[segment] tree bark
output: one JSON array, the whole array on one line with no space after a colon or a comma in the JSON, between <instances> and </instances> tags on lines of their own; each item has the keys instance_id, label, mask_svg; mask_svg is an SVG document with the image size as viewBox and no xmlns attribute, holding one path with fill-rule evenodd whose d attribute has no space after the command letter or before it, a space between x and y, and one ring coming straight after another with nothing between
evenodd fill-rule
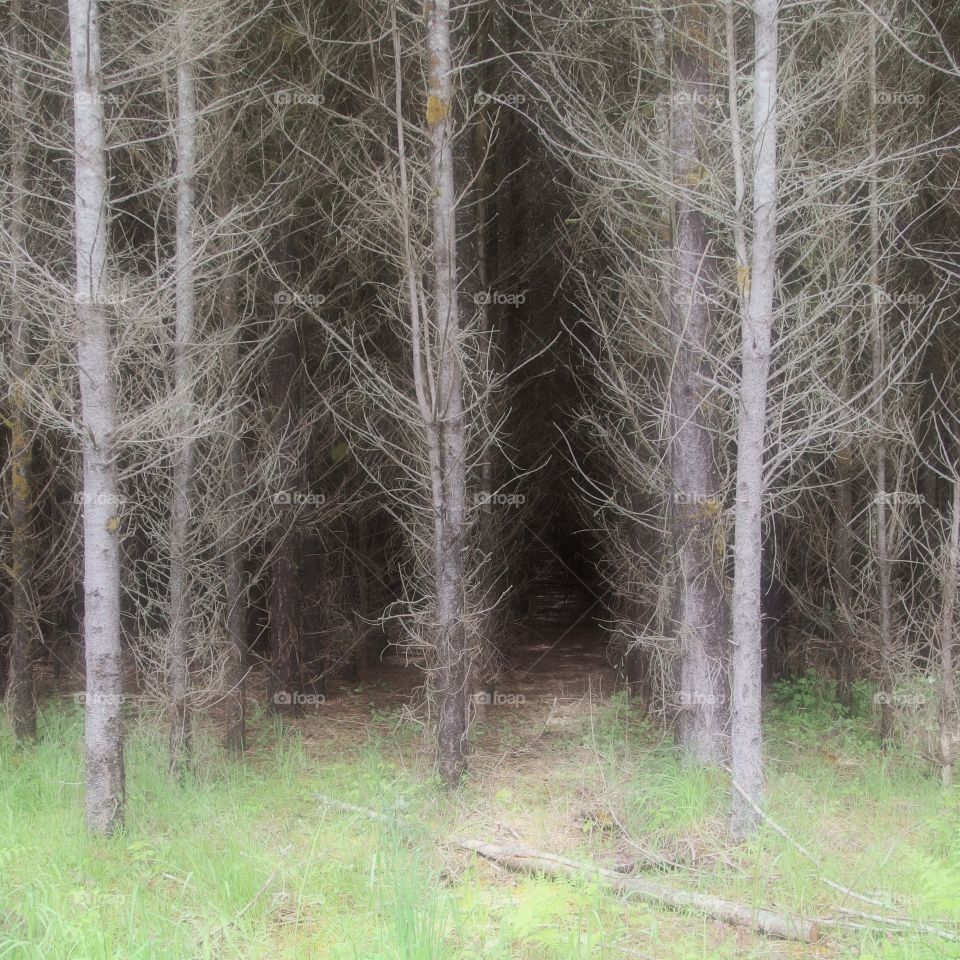
<instances>
[{"instance_id":1,"label":"tree bark","mask_svg":"<svg viewBox=\"0 0 960 960\"><path fill-rule=\"evenodd\" d=\"M852 467L853 451L847 444L839 454L839 480L837 494L835 571L836 569L835 639L839 647L839 658L838 699L846 710L852 710L856 636L852 628L853 588L852 576L853 560L853 487L854 479Z\"/></svg>"},{"instance_id":2,"label":"tree bark","mask_svg":"<svg viewBox=\"0 0 960 960\"><path fill-rule=\"evenodd\" d=\"M195 451L193 436L195 424L193 389L194 372L193 347L195 324L195 232L196 100L194 67L190 58L191 28L186 5L178 13L177 32L178 36L176 150L177 155L176 264L175 291L176 298L175 365L175 420L179 428L174 466L170 543L170 642L168 683L171 713L169 745L169 766L171 774L181 774L191 756L191 718L189 702L189 663L191 610L188 563L189 559L192 485Z\"/></svg>"},{"instance_id":3,"label":"tree bark","mask_svg":"<svg viewBox=\"0 0 960 960\"><path fill-rule=\"evenodd\" d=\"M463 773L466 725L467 657L464 615L464 566L466 483L465 438L461 389L460 325L458 303L456 213L456 198L453 161L452 76L449 0L427 0L425 7L429 56L426 118L431 146L432 227L434 330L439 355L433 421L427 428L432 460L434 522L435 594L435 649L438 665L439 714L437 733L440 773L448 784L456 783Z\"/></svg>"},{"instance_id":4,"label":"tree bark","mask_svg":"<svg viewBox=\"0 0 960 960\"><path fill-rule=\"evenodd\" d=\"M869 14L869 156L870 163L869 206L872 364L873 380L873 407L879 431L875 452L877 493L876 500L876 554L879 583L879 649L880 669L881 741L886 744L892 735L893 722L892 631L892 566L889 549L889 534L886 473L887 461L886 444L882 436L884 385L882 381L884 367L883 296L880 257L880 213L878 155L878 109L877 23L874 14Z\"/></svg>"},{"instance_id":5,"label":"tree bark","mask_svg":"<svg viewBox=\"0 0 960 960\"><path fill-rule=\"evenodd\" d=\"M75 124L75 193L76 303L80 329L78 356L83 444L84 626L86 669L85 750L86 772L86 824L92 832L108 835L123 820L124 784L120 626L119 511L117 493L115 430L115 400L110 329L104 306L107 287L108 202L99 25L97 0L69 0L69 9Z\"/></svg>"},{"instance_id":6,"label":"tree bark","mask_svg":"<svg viewBox=\"0 0 960 960\"><path fill-rule=\"evenodd\" d=\"M706 223L696 201L696 185L703 177L708 126L705 115L712 88L702 59L707 55L707 15L702 5L684 2L674 2L671 108L673 174L676 196L672 289L673 297L669 307L672 365L669 380L669 459L673 497L670 519L679 580L675 625L681 650L678 722L681 744L688 756L700 763L719 764L726 758L728 714L728 676L726 596L715 550L716 525L721 513L720 487L715 446L708 416L712 327L710 302L715 295L710 269Z\"/></svg>"},{"instance_id":7,"label":"tree bark","mask_svg":"<svg viewBox=\"0 0 960 960\"><path fill-rule=\"evenodd\" d=\"M492 139L492 120L487 110L481 109L475 122L472 143L471 171L476 178L475 208L476 212L476 268L479 290L489 292L498 271L494 171L501 146ZM495 488L495 437L489 434L485 438L479 464L479 488L488 498L482 503L477 522L476 545L477 563L484 564L483 583L479 592L487 604L503 592L503 567L496 558L497 544L491 494ZM482 723L485 718L485 699L482 695L493 682L499 658L497 626L497 610L495 606L485 613L476 648L470 652L466 725L468 729L475 723ZM475 61L483 65L479 71L480 92L489 95L497 83L493 67L495 63L497 13L495 0L486 0L474 10ZM495 305L486 297L480 305L479 329L483 364L480 383L485 386L490 382L490 363L494 356L494 323ZM496 422L496 415L490 411L487 422Z\"/></svg>"},{"instance_id":8,"label":"tree bark","mask_svg":"<svg viewBox=\"0 0 960 960\"><path fill-rule=\"evenodd\" d=\"M948 557L943 579L941 613L939 628L940 662L939 737L942 785L949 789L953 783L953 732L957 710L953 663L954 625L960 545L960 478L953 480L952 507Z\"/></svg>"},{"instance_id":9,"label":"tree bark","mask_svg":"<svg viewBox=\"0 0 960 960\"><path fill-rule=\"evenodd\" d=\"M239 353L241 334L237 305L237 280L231 259L225 262L221 301L223 325L230 332L226 347L230 397L230 415L228 431L228 471L231 501L237 505L228 512L225 549L225 581L227 612L226 722L225 747L240 754L245 748L248 596L246 581L246 554L240 520L241 505L237 502L245 485L243 437L243 399L238 381ZM229 198L224 194L221 199L221 214L225 214L229 206Z\"/></svg>"},{"instance_id":10,"label":"tree bark","mask_svg":"<svg viewBox=\"0 0 960 960\"><path fill-rule=\"evenodd\" d=\"M302 346L298 320L292 317L280 320L284 327L277 339L270 362L270 393L274 416L274 428L280 438L282 493L290 495L291 502L280 506L273 547L269 604L269 624L271 667L270 705L275 712L295 716L302 712L303 680L301 558L302 538L294 501L302 478L296 432L301 408L300 368L302 359Z\"/></svg>"},{"instance_id":11,"label":"tree bark","mask_svg":"<svg viewBox=\"0 0 960 960\"><path fill-rule=\"evenodd\" d=\"M30 336L26 302L21 292L20 274L26 269L26 254L28 182L27 147L28 100L26 87L24 37L21 0L12 0L10 9L9 50L12 77L10 146L11 152L10 238L13 251L11 283L10 357L11 379L9 408L11 481L10 513L11 527L11 611L7 702L12 729L18 740L30 740L36 736L36 707L34 685L35 619L29 586L33 580L33 438L26 397L27 380L29 375Z\"/></svg>"},{"instance_id":12,"label":"tree bark","mask_svg":"<svg viewBox=\"0 0 960 960\"><path fill-rule=\"evenodd\" d=\"M759 805L762 800L761 661L761 587L765 425L776 270L777 238L777 140L778 0L755 0L753 231L750 273L739 282L747 306L743 313L737 451L737 489L735 515L735 564L732 609L732 777L747 798ZM759 818L753 806L736 790L732 792L731 833L738 840L754 832Z\"/></svg>"}]
</instances>

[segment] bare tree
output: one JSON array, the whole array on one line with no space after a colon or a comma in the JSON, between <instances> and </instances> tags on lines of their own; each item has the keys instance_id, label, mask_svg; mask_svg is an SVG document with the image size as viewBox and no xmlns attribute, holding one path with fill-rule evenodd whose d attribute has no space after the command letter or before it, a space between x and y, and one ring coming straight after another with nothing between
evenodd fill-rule
<instances>
[{"instance_id":1,"label":"bare tree","mask_svg":"<svg viewBox=\"0 0 960 960\"><path fill-rule=\"evenodd\" d=\"M705 170L704 146L709 135L705 114L713 99L705 58L709 21L703 4L674 3L670 112L671 148L675 197L672 221L675 229L672 276L666 286L672 299L667 308L673 361L669 376L669 465L673 492L670 516L678 579L676 626L681 649L679 703L680 742L692 757L703 763L720 763L726 756L727 712L727 623L725 585L715 554L716 523L722 498L713 431L709 416L714 339L711 327L711 304L717 297L712 281L707 223L694 194Z\"/></svg>"},{"instance_id":2,"label":"bare tree","mask_svg":"<svg viewBox=\"0 0 960 960\"><path fill-rule=\"evenodd\" d=\"M869 224L871 321L870 330L873 364L875 416L881 421L884 398L885 340L883 329L883 288L881 284L880 181L878 143L878 117L877 20L871 11L869 18ZM879 577L879 650L882 700L880 734L884 743L891 738L893 718L892 681L893 626L892 621L892 568L889 545L890 533L887 514L887 451L881 428L875 448L877 493L876 502L876 559Z\"/></svg>"},{"instance_id":3,"label":"bare tree","mask_svg":"<svg viewBox=\"0 0 960 960\"><path fill-rule=\"evenodd\" d=\"M10 504L11 536L11 620L10 625L8 706L12 728L19 739L32 739L36 734L36 707L34 690L35 618L31 596L34 580L32 530L33 497L33 439L27 399L31 339L24 274L28 263L26 247L27 234L28 170L28 99L27 95L22 1L13 0L9 12L9 49L11 76L10 115L11 119L10 220L9 229L12 252L10 340L10 371L9 412L11 481Z\"/></svg>"},{"instance_id":4,"label":"bare tree","mask_svg":"<svg viewBox=\"0 0 960 960\"><path fill-rule=\"evenodd\" d=\"M176 252L175 256L176 318L174 353L174 379L175 414L180 433L175 457L170 532L170 620L169 681L171 706L170 753L170 773L181 773L191 754L191 721L189 699L189 668L191 619L188 563L194 459L194 399L192 394L195 377L193 359L196 304L195 275L197 251L195 245L196 224L195 189L197 139L197 109L192 46L193 27L189 3L182 3L176 11L177 64L176 69Z\"/></svg>"},{"instance_id":5,"label":"bare tree","mask_svg":"<svg viewBox=\"0 0 960 960\"><path fill-rule=\"evenodd\" d=\"M463 773L467 680L464 592L465 574L466 449L461 386L460 330L457 271L456 193L453 152L453 80L449 0L425 0L428 57L426 119L431 144L433 315L428 329L423 332L433 340L436 374L425 364L421 352L430 348L429 340L422 344L420 329L413 330L416 384L429 445L434 514L434 547L436 578L436 654L438 665L440 701L437 738L441 774L448 783L455 783Z\"/></svg>"},{"instance_id":6,"label":"bare tree","mask_svg":"<svg viewBox=\"0 0 960 960\"><path fill-rule=\"evenodd\" d=\"M230 416L227 428L228 440L227 465L229 513L224 548L227 632L226 702L227 724L225 743L228 749L238 753L244 751L246 738L246 698L248 593L246 586L246 547L242 526L242 506L238 501L244 487L243 404L240 356L242 329L238 304L237 254L228 238L224 242L220 297L223 328L228 336L225 359ZM221 161L217 194L217 217L224 222L230 214L235 186L233 166L230 161L233 139L228 126L220 145ZM224 63L217 78L217 101L222 111L229 102L229 86Z\"/></svg>"},{"instance_id":7,"label":"bare tree","mask_svg":"<svg viewBox=\"0 0 960 960\"><path fill-rule=\"evenodd\" d=\"M69 0L75 135L76 306L79 325L78 364L81 395L81 425L83 440L84 628L86 663L85 759L86 763L86 823L94 833L110 834L123 818L125 781L123 760L122 699L122 670L120 640L120 602L119 531L115 430L115 391L110 327L104 304L109 299L107 274L109 211L98 0Z\"/></svg>"},{"instance_id":8,"label":"bare tree","mask_svg":"<svg viewBox=\"0 0 960 960\"><path fill-rule=\"evenodd\" d=\"M777 196L778 0L755 0L754 103L753 138L753 234L749 273L743 275L740 285L744 305L743 313L737 449L737 478L732 615L733 650L731 683L732 701L731 751L733 784L731 830L735 838L744 839L757 827L763 787L761 713L761 573L767 395L777 270Z\"/></svg>"}]
</instances>

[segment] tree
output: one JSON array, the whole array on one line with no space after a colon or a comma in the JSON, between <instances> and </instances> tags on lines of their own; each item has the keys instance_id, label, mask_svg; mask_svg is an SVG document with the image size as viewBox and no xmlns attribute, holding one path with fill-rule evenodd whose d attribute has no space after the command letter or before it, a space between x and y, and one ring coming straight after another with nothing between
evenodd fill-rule
<instances>
[{"instance_id":1,"label":"tree","mask_svg":"<svg viewBox=\"0 0 960 960\"><path fill-rule=\"evenodd\" d=\"M123 818L125 788L122 717L122 669L120 639L120 602L119 531L114 410L115 398L110 326L105 307L109 299L107 270L109 211L98 0L69 0L70 38L74 108L76 302L79 333L78 352L83 448L84 632L86 668L85 751L86 775L86 823L94 833L110 834Z\"/></svg>"},{"instance_id":2,"label":"tree","mask_svg":"<svg viewBox=\"0 0 960 960\"><path fill-rule=\"evenodd\" d=\"M176 310L174 357L174 386L175 420L180 432L175 456L170 531L170 613L169 692L172 711L170 733L170 772L179 774L189 760L191 751L191 722L189 698L189 666L191 625L189 559L192 489L194 462L194 365L193 361L196 303L195 276L197 252L195 243L196 225L195 190L197 140L197 110L192 43L193 28L189 3L183 2L176 11L176 189L175 288Z\"/></svg>"},{"instance_id":3,"label":"tree","mask_svg":"<svg viewBox=\"0 0 960 960\"><path fill-rule=\"evenodd\" d=\"M671 219L674 231L672 271L666 283L669 349L673 359L669 373L669 469L673 495L669 513L677 573L676 626L680 647L679 722L681 743L690 756L703 763L720 763L726 757L727 709L727 622L724 578L715 555L716 524L722 501L713 431L709 416L714 340L711 328L711 303L715 301L707 221L695 196L709 159L703 154L709 133L705 114L713 98L705 63L708 20L703 4L674 3L670 120L674 209Z\"/></svg>"},{"instance_id":4,"label":"tree","mask_svg":"<svg viewBox=\"0 0 960 960\"><path fill-rule=\"evenodd\" d=\"M32 531L33 496L33 440L27 398L30 368L30 326L24 280L28 262L26 247L27 234L28 170L28 121L29 107L26 82L26 52L24 45L23 13L21 0L13 0L9 12L9 49L11 73L10 140L12 154L10 177L10 238L12 249L10 344L10 373L9 412L11 481L10 500L11 537L11 606L8 703L14 734L23 741L36 736L36 707L34 690L35 620L31 598L34 578Z\"/></svg>"},{"instance_id":5,"label":"tree","mask_svg":"<svg viewBox=\"0 0 960 960\"><path fill-rule=\"evenodd\" d=\"M765 427L777 269L777 198L778 0L755 0L754 103L753 134L753 234L749 269L741 274L740 287L743 305L738 424L732 634L733 645L731 687L732 697L731 756L734 787L730 831L738 840L750 835L760 820L755 807L762 801L761 660L761 579L762 529L765 491L764 476Z\"/></svg>"},{"instance_id":6,"label":"tree","mask_svg":"<svg viewBox=\"0 0 960 960\"><path fill-rule=\"evenodd\" d=\"M441 774L448 783L455 783L463 773L467 680L464 589L465 575L466 448L461 387L460 328L458 294L456 203L453 151L453 83L449 0L426 0L424 7L427 30L428 66L425 118L432 150L431 156L433 288L432 316L425 334L433 340L437 366L435 377L422 361L420 331L415 330L413 344L417 385L429 445L434 516L435 610L435 653L439 666L440 711L437 728L438 751Z\"/></svg>"}]
</instances>

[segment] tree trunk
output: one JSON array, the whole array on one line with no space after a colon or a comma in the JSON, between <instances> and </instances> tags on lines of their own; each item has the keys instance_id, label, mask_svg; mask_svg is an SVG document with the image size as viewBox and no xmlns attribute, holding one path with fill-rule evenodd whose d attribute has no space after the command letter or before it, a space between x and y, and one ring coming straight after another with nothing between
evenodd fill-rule
<instances>
[{"instance_id":1,"label":"tree trunk","mask_svg":"<svg viewBox=\"0 0 960 960\"><path fill-rule=\"evenodd\" d=\"M887 461L886 445L882 435L884 386L882 380L885 363L884 354L883 313L880 260L878 140L878 110L877 29L876 18L870 13L869 84L869 150L870 166L869 201L872 367L873 377L873 408L879 431L875 452L877 493L876 500L876 544L879 585L879 647L880 669L881 741L886 744L892 735L893 720L892 635L892 567L889 549L889 534L886 473Z\"/></svg>"},{"instance_id":2,"label":"tree trunk","mask_svg":"<svg viewBox=\"0 0 960 960\"><path fill-rule=\"evenodd\" d=\"M170 644L168 681L171 712L169 747L170 774L181 774L191 756L191 719L189 703L190 594L188 564L189 556L192 480L194 461L193 343L195 324L195 209L194 186L196 155L196 96L193 64L190 59L190 24L186 7L180 7L177 28L178 37L176 150L177 156L176 275L175 385L175 422L180 426L174 468L170 542Z\"/></svg>"},{"instance_id":3,"label":"tree trunk","mask_svg":"<svg viewBox=\"0 0 960 960\"><path fill-rule=\"evenodd\" d=\"M464 570L466 482L465 441L461 389L460 326L458 304L456 214L456 199L453 162L452 79L449 0L428 0L425 4L429 54L426 117L431 144L432 232L435 342L439 353L434 418L429 434L433 465L434 551L436 574L436 653L438 661L439 715L437 732L440 773L448 784L457 783L464 769L467 663L464 615Z\"/></svg>"},{"instance_id":4,"label":"tree trunk","mask_svg":"<svg viewBox=\"0 0 960 960\"><path fill-rule=\"evenodd\" d=\"M225 550L225 581L227 612L227 658L226 679L227 685L225 746L238 753L245 749L248 593L245 582L246 561L243 534L240 524L240 504L235 501L237 507L228 514ZM225 265L221 302L224 327L230 331L226 359L231 395L228 445L228 473L231 498L238 498L245 485L242 397L238 381L240 332L237 305L237 279L231 261Z\"/></svg>"},{"instance_id":5,"label":"tree trunk","mask_svg":"<svg viewBox=\"0 0 960 960\"><path fill-rule=\"evenodd\" d=\"M80 333L78 352L83 444L84 630L86 669L85 751L86 771L86 823L94 833L108 834L122 821L124 802L120 612L119 527L114 430L115 404L110 327L103 307L107 291L108 202L100 46L97 0L69 0L69 9L75 121L75 239L77 276L76 299Z\"/></svg>"},{"instance_id":6,"label":"tree trunk","mask_svg":"<svg viewBox=\"0 0 960 960\"><path fill-rule=\"evenodd\" d=\"M475 254L479 291L489 292L497 272L497 251L494 168L501 146L492 140L491 115L482 108L474 126L472 145L471 170L476 179L476 231ZM487 435L479 464L479 488L485 496L477 522L476 549L477 563L483 564L483 583L478 593L489 602L502 595L505 585L500 582L505 572L496 555L498 547L491 494L496 488L495 453L495 436ZM493 607L484 614L477 647L468 654L470 660L466 725L468 729L475 723L482 723L485 718L485 692L497 671L498 659L497 608ZM475 59L482 67L479 72L479 92L489 95L496 82L493 67L495 63L496 0L484 0L474 12ZM494 315L496 307L487 297L480 304L479 328L483 366L480 383L485 387L490 381L490 363L494 356ZM490 410L487 422L496 423L496 414Z\"/></svg>"},{"instance_id":7,"label":"tree trunk","mask_svg":"<svg viewBox=\"0 0 960 960\"><path fill-rule=\"evenodd\" d=\"M242 493L246 485L243 436L244 424L243 408L244 398L239 378L242 325L239 317L237 264L230 238L223 239L220 302L223 329L227 334L225 353L229 417L227 432L227 517L224 535L224 570L227 644L225 674L226 689L225 702L226 725L224 743L225 748L237 754L244 752L246 739L246 687L248 648L248 618L249 594L246 582L246 552L242 522ZM223 223L230 215L235 187L233 170L230 161L233 142L228 121L222 132L224 146L216 196L217 215ZM222 63L216 81L216 99L222 108L229 100L228 66Z\"/></svg>"},{"instance_id":8,"label":"tree trunk","mask_svg":"<svg viewBox=\"0 0 960 960\"><path fill-rule=\"evenodd\" d=\"M720 763L725 759L728 715L725 590L714 547L721 507L716 452L708 417L708 395L710 391L711 300L715 297L709 267L707 229L694 192L704 170L703 145L709 135L704 106L711 99L711 85L702 59L707 55L707 16L702 4L674 4L671 115L673 174L676 196L672 297L669 307L672 365L669 382L670 465L673 502L670 517L679 580L675 624L681 647L680 689L678 698L680 742L687 754L699 763Z\"/></svg>"},{"instance_id":9,"label":"tree trunk","mask_svg":"<svg viewBox=\"0 0 960 960\"><path fill-rule=\"evenodd\" d=\"M960 479L954 479L953 484L952 508L948 558L942 588L942 605L939 635L941 668L939 710L939 738L942 785L949 789L953 783L953 731L956 718L956 696L953 665L954 621L958 567L958 552L960 548Z\"/></svg>"},{"instance_id":10,"label":"tree trunk","mask_svg":"<svg viewBox=\"0 0 960 960\"><path fill-rule=\"evenodd\" d=\"M294 316L280 320L283 326L270 361L270 390L275 429L280 439L282 493L289 495L290 502L279 506L279 520L272 549L269 618L271 673L270 706L278 713L296 715L302 712L303 681L302 644L301 535L295 502L302 476L296 433L300 409L300 370L302 351L299 324Z\"/></svg>"},{"instance_id":11,"label":"tree trunk","mask_svg":"<svg viewBox=\"0 0 960 960\"><path fill-rule=\"evenodd\" d=\"M10 352L11 383L10 392L10 459L12 476L10 506L11 533L10 556L11 582L11 612L7 701L12 730L19 740L30 740L36 736L36 710L33 663L36 621L32 607L30 589L33 579L32 515L33 508L32 427L29 421L26 392L29 364L30 337L26 303L22 294L20 276L26 265L25 245L27 232L26 206L28 197L27 132L28 103L26 85L21 0L13 0L10 10L9 51L12 76L11 103L12 128L10 132L11 165L10 236L13 255L11 283Z\"/></svg>"},{"instance_id":12,"label":"tree trunk","mask_svg":"<svg viewBox=\"0 0 960 960\"><path fill-rule=\"evenodd\" d=\"M750 274L741 278L740 286L746 303L742 327L740 403L738 420L734 590L732 605L733 658L732 663L732 777L747 798L759 805L762 800L761 665L761 587L765 425L777 254L777 119L778 23L777 0L755 0L753 231ZM736 839L744 839L757 827L759 817L752 805L735 789L732 796L731 831Z\"/></svg>"},{"instance_id":13,"label":"tree trunk","mask_svg":"<svg viewBox=\"0 0 960 960\"><path fill-rule=\"evenodd\" d=\"M848 712L853 709L853 691L856 637L852 625L851 612L853 605L852 567L853 563L853 489L852 450L847 444L838 456L840 474L837 493L836 524L836 547L835 564L836 576L835 627L834 636L839 648L838 700Z\"/></svg>"}]
</instances>

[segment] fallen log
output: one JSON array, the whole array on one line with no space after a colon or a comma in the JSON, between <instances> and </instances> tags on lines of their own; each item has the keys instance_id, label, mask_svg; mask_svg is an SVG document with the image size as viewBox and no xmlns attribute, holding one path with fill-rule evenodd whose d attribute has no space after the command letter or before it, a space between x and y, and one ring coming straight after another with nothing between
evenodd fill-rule
<instances>
[{"instance_id":1,"label":"fallen log","mask_svg":"<svg viewBox=\"0 0 960 960\"><path fill-rule=\"evenodd\" d=\"M622 875L612 870L579 862L554 854L520 846L500 846L477 840L466 839L458 841L459 846L477 853L487 859L513 870L528 873L540 873L552 876L586 876L597 880L628 896L677 909L693 910L729 924L751 928L769 936L812 943L819 939L818 923L789 915L752 907L720 898L676 888L646 879Z\"/></svg>"}]
</instances>

